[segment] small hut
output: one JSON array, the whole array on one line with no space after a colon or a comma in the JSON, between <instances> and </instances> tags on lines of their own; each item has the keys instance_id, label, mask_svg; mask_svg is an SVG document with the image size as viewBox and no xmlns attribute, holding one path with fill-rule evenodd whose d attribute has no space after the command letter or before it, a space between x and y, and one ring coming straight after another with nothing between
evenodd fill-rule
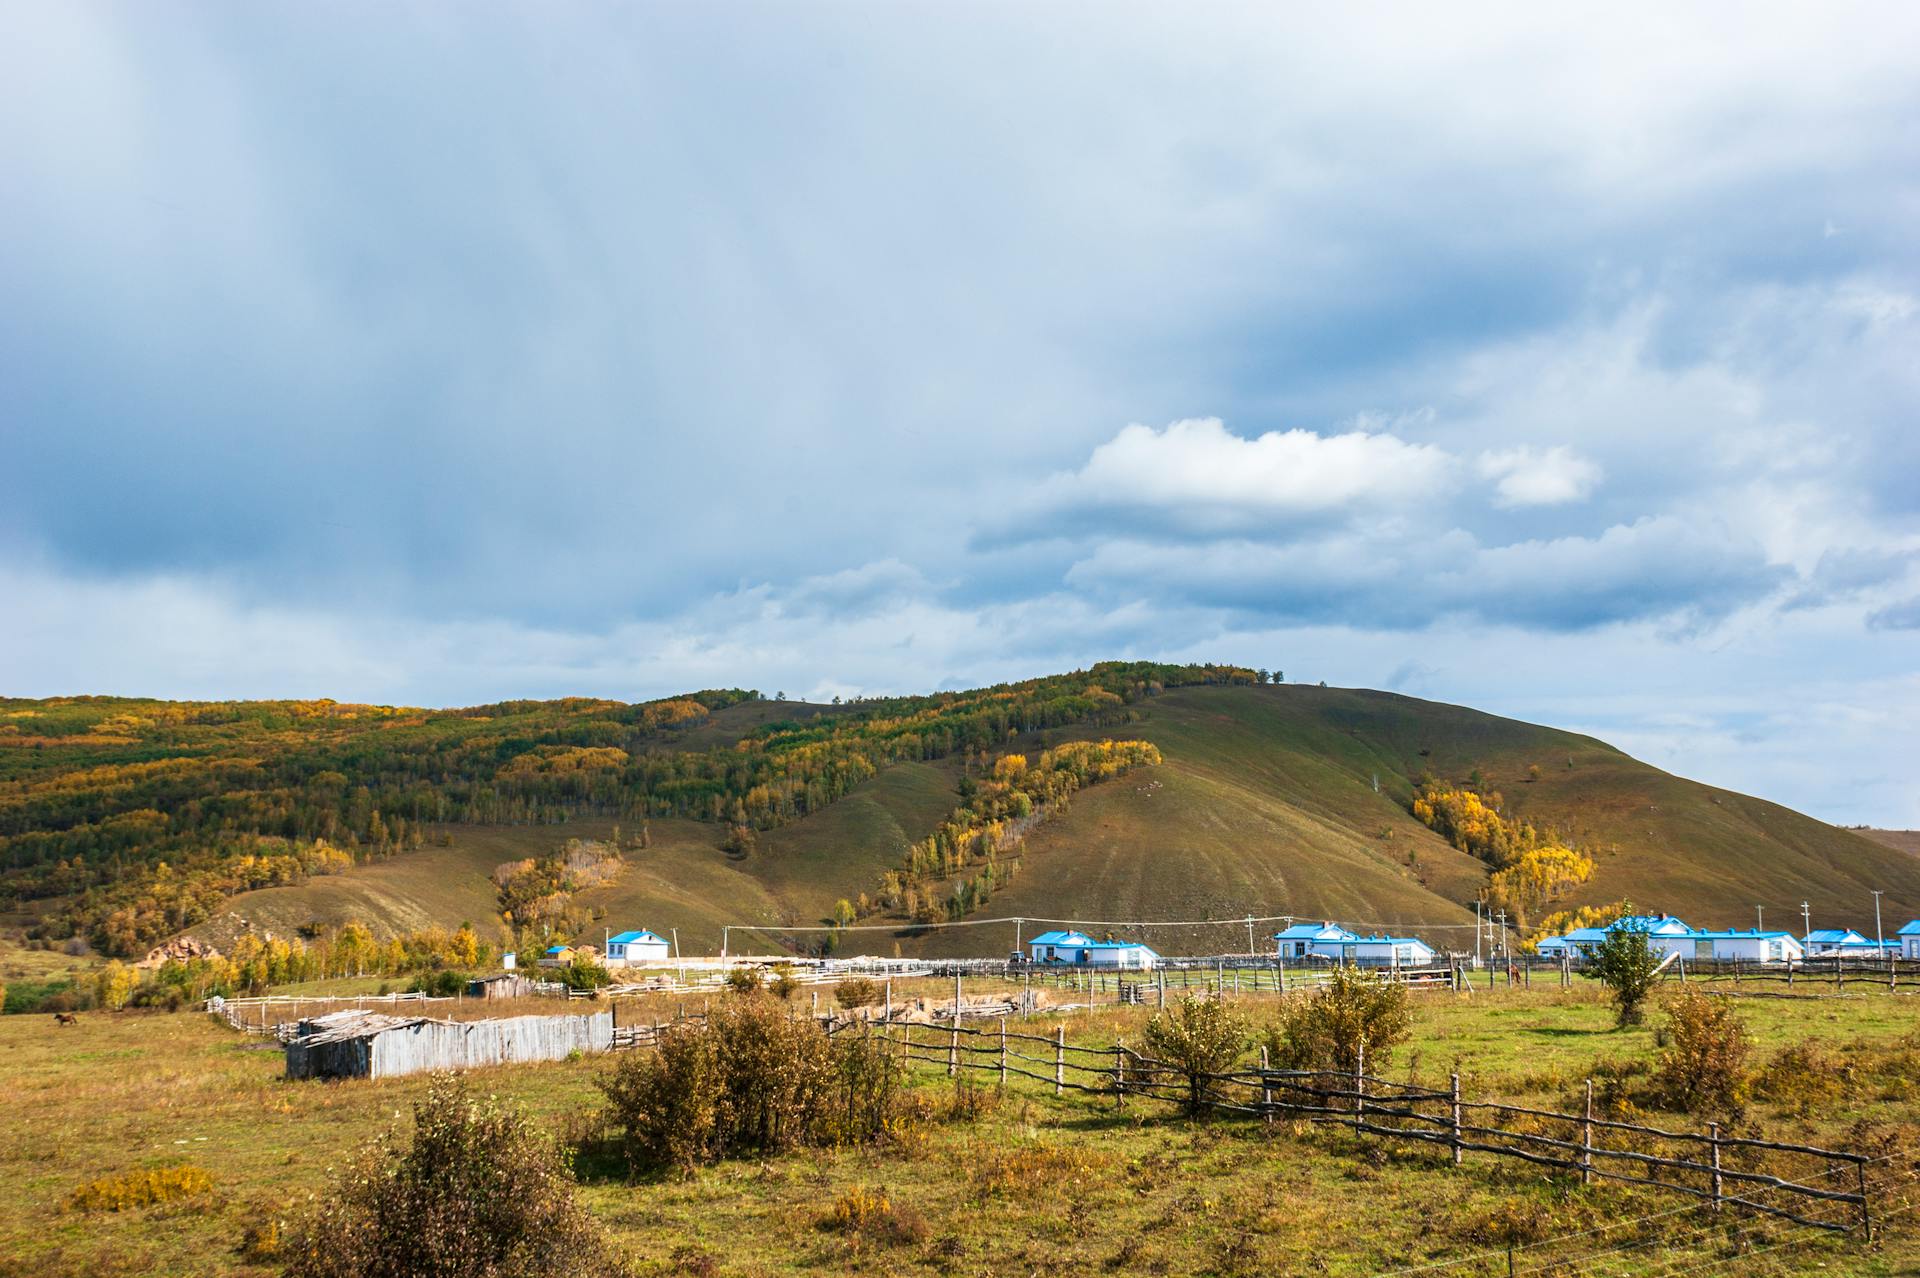
<instances>
[{"instance_id":1,"label":"small hut","mask_svg":"<svg viewBox=\"0 0 1920 1278\"><path fill-rule=\"evenodd\" d=\"M285 1045L287 1078L382 1078L429 1071L462 1069L524 1061L560 1060L575 1052L605 1052L613 1045L613 1017L610 1011L584 1015L531 1016L460 1022L347 1010L300 1021Z\"/></svg>"},{"instance_id":2,"label":"small hut","mask_svg":"<svg viewBox=\"0 0 1920 1278\"><path fill-rule=\"evenodd\" d=\"M465 996L470 998L491 999L515 998L535 995L538 991L537 982L525 976L510 972L469 980L465 987Z\"/></svg>"}]
</instances>

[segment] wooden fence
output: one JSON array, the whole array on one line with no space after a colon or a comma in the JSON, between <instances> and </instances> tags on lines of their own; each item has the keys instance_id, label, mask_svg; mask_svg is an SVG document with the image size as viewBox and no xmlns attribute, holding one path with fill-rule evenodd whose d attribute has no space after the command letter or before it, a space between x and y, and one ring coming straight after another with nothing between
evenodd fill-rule
<instances>
[{"instance_id":1,"label":"wooden fence","mask_svg":"<svg viewBox=\"0 0 1920 1278\"><path fill-rule=\"evenodd\" d=\"M999 1079L1024 1078L1052 1087L1056 1095L1069 1090L1123 1098L1140 1096L1182 1105L1194 1100L1213 1112L1339 1126L1363 1134L1420 1144L1445 1152L1457 1167L1468 1152L1518 1160L1578 1176L1583 1183L1607 1179L1701 1198L1717 1212L1734 1207L1825 1230L1871 1234L1866 1156L1845 1151L1725 1134L1717 1123L1694 1133L1605 1118L1594 1113L1592 1082L1587 1081L1585 1112L1574 1114L1462 1097L1457 1074L1445 1091L1365 1075L1263 1068L1195 1077L1119 1043L1106 1048L1069 1044L1061 1025L1048 1037L1011 1030L1004 1021L996 1027L887 1025L877 1030L907 1061L943 1067L951 1077L970 1071ZM1838 1208L1841 1217L1810 1214L1825 1205Z\"/></svg>"}]
</instances>

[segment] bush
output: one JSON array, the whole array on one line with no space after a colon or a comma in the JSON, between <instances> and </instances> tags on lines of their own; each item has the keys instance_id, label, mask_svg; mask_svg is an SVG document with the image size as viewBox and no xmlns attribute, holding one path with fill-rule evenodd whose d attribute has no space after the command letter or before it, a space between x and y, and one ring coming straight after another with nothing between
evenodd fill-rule
<instances>
[{"instance_id":1,"label":"bush","mask_svg":"<svg viewBox=\"0 0 1920 1278\"><path fill-rule=\"evenodd\" d=\"M1737 1113L1748 1095L1749 1081L1745 1067L1750 1044L1743 1024L1725 999L1687 990L1666 1003L1665 1044L1653 1082L1666 1103L1689 1113Z\"/></svg>"},{"instance_id":2,"label":"bush","mask_svg":"<svg viewBox=\"0 0 1920 1278\"><path fill-rule=\"evenodd\" d=\"M1390 1058L1393 1048L1409 1037L1412 1014L1405 985L1355 968L1341 967L1332 970L1329 981L1307 996L1288 1002L1264 1035L1272 1066L1298 1070L1330 1070L1349 1075L1364 1064L1376 1071Z\"/></svg>"},{"instance_id":3,"label":"bush","mask_svg":"<svg viewBox=\"0 0 1920 1278\"><path fill-rule=\"evenodd\" d=\"M1661 960L1654 952L1645 933L1631 930L1608 931L1601 943L1592 950L1586 970L1611 990L1616 1004L1617 1024L1622 1027L1639 1024L1643 1019L1642 1005L1658 979Z\"/></svg>"},{"instance_id":4,"label":"bush","mask_svg":"<svg viewBox=\"0 0 1920 1278\"><path fill-rule=\"evenodd\" d=\"M584 955L576 955L567 965L558 969L555 974L557 980L574 990L596 990L611 984L611 976L605 967Z\"/></svg>"},{"instance_id":5,"label":"bush","mask_svg":"<svg viewBox=\"0 0 1920 1278\"><path fill-rule=\"evenodd\" d=\"M1788 1046L1776 1053L1758 1074L1754 1089L1761 1098L1784 1107L1796 1116L1811 1117L1846 1096L1855 1082L1855 1067L1851 1059L1813 1041Z\"/></svg>"},{"instance_id":6,"label":"bush","mask_svg":"<svg viewBox=\"0 0 1920 1278\"><path fill-rule=\"evenodd\" d=\"M531 1278L547 1275L590 1276L625 1272L592 1219L576 1201L567 1159L517 1112L473 1096L459 1079L442 1075L431 1080L426 1096L415 1108L412 1142L403 1148L390 1132L365 1149L326 1196L318 1198L280 1246L291 1278Z\"/></svg>"},{"instance_id":7,"label":"bush","mask_svg":"<svg viewBox=\"0 0 1920 1278\"><path fill-rule=\"evenodd\" d=\"M1217 997L1186 994L1173 1009L1156 1013L1148 1023L1144 1037L1149 1053L1185 1076L1187 1087L1186 1112L1196 1115L1205 1109L1210 1076L1230 1069L1247 1048L1248 1032L1246 1022Z\"/></svg>"},{"instance_id":8,"label":"bush","mask_svg":"<svg viewBox=\"0 0 1920 1278\"><path fill-rule=\"evenodd\" d=\"M851 977L838 982L835 988L835 1000L839 1007L847 1009L872 1005L881 1001L883 994L882 987L872 979L861 977Z\"/></svg>"},{"instance_id":9,"label":"bush","mask_svg":"<svg viewBox=\"0 0 1920 1278\"><path fill-rule=\"evenodd\" d=\"M789 1000L800 989L800 982L796 979L791 970L783 966L777 969L774 977L767 987L768 991L782 1000Z\"/></svg>"},{"instance_id":10,"label":"bush","mask_svg":"<svg viewBox=\"0 0 1920 1278\"><path fill-rule=\"evenodd\" d=\"M900 1067L881 1038L869 1033L846 1033L833 1039L812 1019L790 1017L777 1003L740 998L717 1005L704 1024L682 1024L669 1030L656 1053L626 1055L599 1084L609 1103L609 1119L624 1129L623 1150L632 1169L687 1169L740 1152L782 1153L804 1144L872 1142L885 1136L899 1095Z\"/></svg>"},{"instance_id":11,"label":"bush","mask_svg":"<svg viewBox=\"0 0 1920 1278\"><path fill-rule=\"evenodd\" d=\"M76 1211L116 1211L168 1203L204 1195L212 1190L215 1178L204 1169L189 1165L170 1167L99 1178L81 1185L68 1197L67 1206Z\"/></svg>"},{"instance_id":12,"label":"bush","mask_svg":"<svg viewBox=\"0 0 1920 1278\"><path fill-rule=\"evenodd\" d=\"M470 978L467 974L451 970L440 970L416 975L407 988L411 992L417 992L440 997L449 997L462 993Z\"/></svg>"},{"instance_id":13,"label":"bush","mask_svg":"<svg viewBox=\"0 0 1920 1278\"><path fill-rule=\"evenodd\" d=\"M931 1232L924 1218L917 1210L894 1201L885 1189L857 1186L838 1199L820 1222L821 1228L851 1236L864 1236L886 1244L900 1246L924 1244Z\"/></svg>"},{"instance_id":14,"label":"bush","mask_svg":"<svg viewBox=\"0 0 1920 1278\"><path fill-rule=\"evenodd\" d=\"M735 967L727 973L726 983L730 991L737 994L750 994L759 992L764 984L761 970L756 967Z\"/></svg>"}]
</instances>

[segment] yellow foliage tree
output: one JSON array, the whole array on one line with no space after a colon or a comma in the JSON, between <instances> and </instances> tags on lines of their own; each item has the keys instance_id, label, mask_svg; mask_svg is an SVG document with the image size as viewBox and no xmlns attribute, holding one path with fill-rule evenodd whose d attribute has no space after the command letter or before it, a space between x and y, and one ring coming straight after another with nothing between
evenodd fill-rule
<instances>
[{"instance_id":1,"label":"yellow foliage tree","mask_svg":"<svg viewBox=\"0 0 1920 1278\"><path fill-rule=\"evenodd\" d=\"M1592 858L1575 850L1555 845L1546 845L1521 852L1504 868L1494 873L1489 880L1488 900L1497 908L1505 906L1523 929L1533 913L1589 880L1595 867Z\"/></svg>"}]
</instances>

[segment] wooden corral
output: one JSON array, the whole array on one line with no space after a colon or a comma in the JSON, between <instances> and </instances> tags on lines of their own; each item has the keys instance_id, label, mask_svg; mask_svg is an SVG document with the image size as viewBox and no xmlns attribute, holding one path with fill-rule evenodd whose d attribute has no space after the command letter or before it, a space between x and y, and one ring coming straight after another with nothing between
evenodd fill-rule
<instances>
[{"instance_id":1,"label":"wooden corral","mask_svg":"<svg viewBox=\"0 0 1920 1278\"><path fill-rule=\"evenodd\" d=\"M285 1044L287 1078L382 1078L430 1071L463 1069L525 1061L561 1060L576 1052L606 1052L613 1046L613 1017L611 1011L582 1015L528 1016L466 1022L400 1017L360 1011L343 1011L298 1022Z\"/></svg>"},{"instance_id":2,"label":"wooden corral","mask_svg":"<svg viewBox=\"0 0 1920 1278\"><path fill-rule=\"evenodd\" d=\"M531 997L541 992L542 983L528 977L514 973L506 973L467 981L464 992L467 998L500 999L524 997Z\"/></svg>"}]
</instances>

